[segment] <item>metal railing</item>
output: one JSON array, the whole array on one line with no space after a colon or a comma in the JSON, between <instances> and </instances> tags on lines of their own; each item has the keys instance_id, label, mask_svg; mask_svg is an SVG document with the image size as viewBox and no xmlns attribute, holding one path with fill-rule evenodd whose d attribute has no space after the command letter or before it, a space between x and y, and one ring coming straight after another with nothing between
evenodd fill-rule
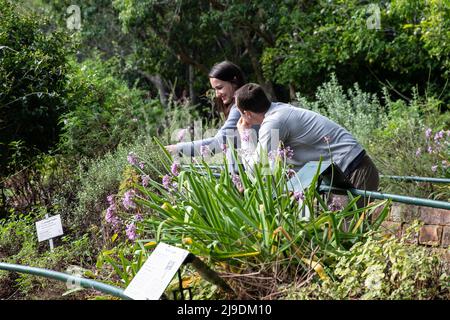
<instances>
[{"instance_id":1,"label":"metal railing","mask_svg":"<svg viewBox=\"0 0 450 320\"><path fill-rule=\"evenodd\" d=\"M324 185L319 188L320 192L321 191L327 192L331 190L333 192L345 193L348 191L354 195L359 195L366 198L377 199L383 200L386 199L391 199L395 202L397 202L415 205L421 205L434 208L445 209L450 210L450 202L440 201L414 197L406 196L391 194L387 194L379 192L369 191L351 188L347 189L332 187Z\"/></svg>"},{"instance_id":2,"label":"metal railing","mask_svg":"<svg viewBox=\"0 0 450 320\"><path fill-rule=\"evenodd\" d=\"M380 178L382 178L394 180L398 180L408 182L424 182L435 183L450 184L450 179L444 178L433 178L429 177L409 176L404 176L384 175L380 175Z\"/></svg>"},{"instance_id":3,"label":"metal railing","mask_svg":"<svg viewBox=\"0 0 450 320\"><path fill-rule=\"evenodd\" d=\"M68 274L47 269L38 268L14 264L4 263L0 263L0 270L30 274L40 276L57 280L72 284L76 284L83 288L89 289L93 289L125 300L129 300L131 299L122 292L125 290L110 285L93 280L75 276Z\"/></svg>"}]
</instances>

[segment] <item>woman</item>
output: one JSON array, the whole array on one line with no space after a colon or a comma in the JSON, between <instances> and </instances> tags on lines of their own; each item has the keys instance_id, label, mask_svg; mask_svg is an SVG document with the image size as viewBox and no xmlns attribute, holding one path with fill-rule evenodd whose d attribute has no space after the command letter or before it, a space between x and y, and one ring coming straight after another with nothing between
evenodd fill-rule
<instances>
[{"instance_id":1,"label":"woman","mask_svg":"<svg viewBox=\"0 0 450 320\"><path fill-rule=\"evenodd\" d=\"M166 146L166 149L173 154L184 154L190 156L194 156L201 155L205 149L213 153L222 150L227 143L227 139L232 138L235 148L237 141L237 129L236 125L240 118L240 114L234 102L234 92L245 84L244 76L240 68L235 64L229 61L224 61L214 65L209 73L210 86L214 89L216 97L215 103L219 111L224 113L226 121L214 137L198 140L191 142L187 142Z\"/></svg>"}]
</instances>

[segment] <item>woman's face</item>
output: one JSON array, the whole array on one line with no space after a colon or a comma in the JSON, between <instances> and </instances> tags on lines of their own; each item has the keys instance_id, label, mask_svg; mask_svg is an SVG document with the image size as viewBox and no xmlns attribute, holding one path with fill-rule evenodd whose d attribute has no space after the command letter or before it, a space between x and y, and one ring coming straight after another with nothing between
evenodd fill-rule
<instances>
[{"instance_id":1,"label":"woman's face","mask_svg":"<svg viewBox=\"0 0 450 320\"><path fill-rule=\"evenodd\" d=\"M215 93L216 97L221 99L224 104L227 105L232 103L234 98L235 88L231 82L225 81L220 80L216 78L210 78L210 82L211 86L215 91Z\"/></svg>"}]
</instances>

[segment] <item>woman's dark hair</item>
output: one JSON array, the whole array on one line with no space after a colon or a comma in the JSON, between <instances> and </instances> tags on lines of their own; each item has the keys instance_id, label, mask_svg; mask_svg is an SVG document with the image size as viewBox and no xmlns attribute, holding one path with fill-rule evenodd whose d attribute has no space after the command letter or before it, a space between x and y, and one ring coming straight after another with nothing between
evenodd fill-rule
<instances>
[{"instance_id":1,"label":"woman's dark hair","mask_svg":"<svg viewBox=\"0 0 450 320\"><path fill-rule=\"evenodd\" d=\"M209 78L215 78L224 81L232 83L235 87L237 89L241 87L246 83L244 75L241 69L235 64L226 60L221 62L214 65L211 69L208 75ZM229 108L227 107L230 105L224 105L221 99L217 98L214 98L214 103L218 111L224 113L226 118L228 117Z\"/></svg>"},{"instance_id":2,"label":"woman's dark hair","mask_svg":"<svg viewBox=\"0 0 450 320\"><path fill-rule=\"evenodd\" d=\"M209 78L216 78L220 80L229 82L235 85L237 90L246 83L242 70L235 64L229 61L223 61L218 63L213 66L208 74Z\"/></svg>"},{"instance_id":3,"label":"woman's dark hair","mask_svg":"<svg viewBox=\"0 0 450 320\"><path fill-rule=\"evenodd\" d=\"M262 87L260 85L253 83L248 83L236 91L235 94L236 103L238 108L243 111L251 111L257 113L264 113L271 107L271 103Z\"/></svg>"}]
</instances>

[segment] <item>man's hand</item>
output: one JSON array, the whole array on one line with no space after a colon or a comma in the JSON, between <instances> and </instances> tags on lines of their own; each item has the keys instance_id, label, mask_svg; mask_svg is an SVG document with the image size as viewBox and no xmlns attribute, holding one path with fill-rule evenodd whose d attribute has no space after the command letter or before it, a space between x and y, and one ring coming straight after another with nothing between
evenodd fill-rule
<instances>
[{"instance_id":1,"label":"man's hand","mask_svg":"<svg viewBox=\"0 0 450 320\"><path fill-rule=\"evenodd\" d=\"M249 122L246 121L243 116L241 116L237 124L237 128L241 137L246 131L247 130L252 128L252 127Z\"/></svg>"}]
</instances>

